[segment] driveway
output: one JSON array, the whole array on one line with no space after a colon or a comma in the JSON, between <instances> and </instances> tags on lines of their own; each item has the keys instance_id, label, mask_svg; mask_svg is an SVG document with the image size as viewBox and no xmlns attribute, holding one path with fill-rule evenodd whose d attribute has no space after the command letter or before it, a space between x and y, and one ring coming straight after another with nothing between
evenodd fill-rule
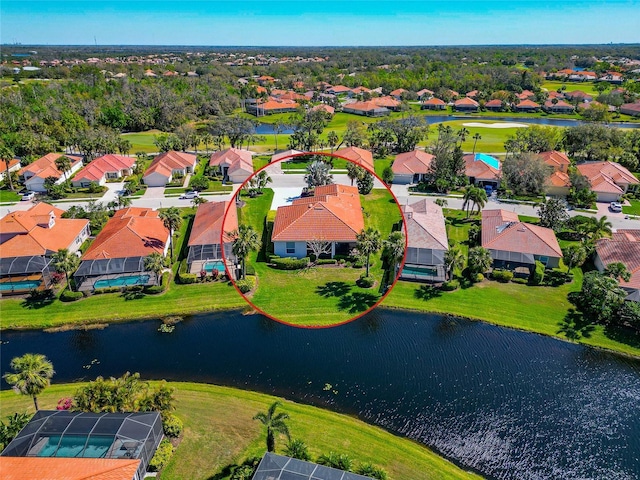
<instances>
[{"instance_id":1,"label":"driveway","mask_svg":"<svg viewBox=\"0 0 640 480\"><path fill-rule=\"evenodd\" d=\"M107 191L98 201L106 203L116 200L121 191L124 189L124 182L117 182L113 183L106 183Z\"/></svg>"},{"instance_id":2,"label":"driveway","mask_svg":"<svg viewBox=\"0 0 640 480\"><path fill-rule=\"evenodd\" d=\"M301 193L301 187L273 187L274 195L270 209L275 210L281 206L290 205L295 198L299 198Z\"/></svg>"}]
</instances>

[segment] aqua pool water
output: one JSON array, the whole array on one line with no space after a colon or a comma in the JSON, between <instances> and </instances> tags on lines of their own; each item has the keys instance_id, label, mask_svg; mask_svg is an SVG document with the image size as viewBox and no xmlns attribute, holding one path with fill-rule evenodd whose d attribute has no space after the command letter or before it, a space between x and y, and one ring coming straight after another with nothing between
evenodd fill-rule
<instances>
[{"instance_id":1,"label":"aqua pool water","mask_svg":"<svg viewBox=\"0 0 640 480\"><path fill-rule=\"evenodd\" d=\"M97 281L94 285L94 289L110 287L132 286L135 285L144 285L148 283L150 276L148 275L134 275L132 276L126 276L118 277L111 279L101 280Z\"/></svg>"}]
</instances>

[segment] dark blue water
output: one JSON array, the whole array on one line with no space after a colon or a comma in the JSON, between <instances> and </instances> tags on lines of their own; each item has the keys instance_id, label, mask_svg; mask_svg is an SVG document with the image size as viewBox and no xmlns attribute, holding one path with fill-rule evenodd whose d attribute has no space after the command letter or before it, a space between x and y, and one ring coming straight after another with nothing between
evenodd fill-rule
<instances>
[{"instance_id":1,"label":"dark blue water","mask_svg":"<svg viewBox=\"0 0 640 480\"><path fill-rule=\"evenodd\" d=\"M237 311L198 316L177 325L173 334L157 333L159 322L151 321L113 325L103 330L59 332L4 332L0 360L5 369L12 357L28 352L43 352L54 362L56 383L94 378L98 375L121 375L125 370L138 371L146 378L217 383L265 392L355 415L367 421L427 444L445 455L494 479L640 479L640 362L545 337L474 322L437 316L377 309L366 316L342 327L318 330L299 329L276 323L260 316L242 316Z\"/></svg>"}]
</instances>

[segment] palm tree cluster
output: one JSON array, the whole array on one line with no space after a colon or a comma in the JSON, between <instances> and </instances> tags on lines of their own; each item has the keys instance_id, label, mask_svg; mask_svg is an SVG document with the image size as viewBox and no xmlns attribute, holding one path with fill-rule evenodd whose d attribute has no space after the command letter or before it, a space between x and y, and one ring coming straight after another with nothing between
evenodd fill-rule
<instances>
[{"instance_id":1,"label":"palm tree cluster","mask_svg":"<svg viewBox=\"0 0 640 480\"><path fill-rule=\"evenodd\" d=\"M474 211L477 207L478 214L486 204L487 200L488 200L486 192L483 188L477 187L472 185L466 188L464 196L464 200L462 208L464 211L466 208L467 215L468 219L471 213L472 215Z\"/></svg>"},{"instance_id":2,"label":"palm tree cluster","mask_svg":"<svg viewBox=\"0 0 640 480\"><path fill-rule=\"evenodd\" d=\"M33 400L35 409L39 409L37 397L46 387L50 385L50 380L55 373L52 363L43 354L37 354L27 353L22 356L13 358L9 364L14 373L6 373L3 377L16 391L22 394L31 396Z\"/></svg>"},{"instance_id":3,"label":"palm tree cluster","mask_svg":"<svg viewBox=\"0 0 640 480\"><path fill-rule=\"evenodd\" d=\"M379 251L382 246L380 232L371 227L364 229L356 236L356 248L360 254L365 257L366 277L369 277L370 263L370 255Z\"/></svg>"},{"instance_id":4,"label":"palm tree cluster","mask_svg":"<svg viewBox=\"0 0 640 480\"><path fill-rule=\"evenodd\" d=\"M226 233L234 239L232 249L233 255L241 261L241 277L243 280L246 276L246 268L245 270L246 259L250 252L259 250L261 246L261 242L258 233L251 226L242 224L239 227L237 231Z\"/></svg>"}]
</instances>

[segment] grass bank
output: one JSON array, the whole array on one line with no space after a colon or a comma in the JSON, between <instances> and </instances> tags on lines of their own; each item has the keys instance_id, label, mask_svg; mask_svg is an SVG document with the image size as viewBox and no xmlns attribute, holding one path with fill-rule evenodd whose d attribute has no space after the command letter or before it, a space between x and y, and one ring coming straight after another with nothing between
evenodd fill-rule
<instances>
[{"instance_id":1,"label":"grass bank","mask_svg":"<svg viewBox=\"0 0 640 480\"><path fill-rule=\"evenodd\" d=\"M264 455L264 434L258 422L251 419L259 411L265 411L276 398L264 394L218 386L190 383L170 383L176 388L177 408L176 414L183 420L185 427L183 439L161 476L162 480L227 478L221 473L227 466L240 463L246 458ZM313 458L331 451L347 454L355 460L374 463L387 471L391 480L410 479L477 479L481 477L463 470L413 441L396 436L348 416L284 400L282 410L291 415L289 425L293 437L302 439L307 443ZM12 391L2 391L0 395L0 409L2 418L14 412L33 411L31 398L17 395ZM58 399L72 395L78 384L52 385L38 398L42 409L55 409ZM277 453L282 453L283 440L277 443Z\"/></svg>"}]
</instances>

